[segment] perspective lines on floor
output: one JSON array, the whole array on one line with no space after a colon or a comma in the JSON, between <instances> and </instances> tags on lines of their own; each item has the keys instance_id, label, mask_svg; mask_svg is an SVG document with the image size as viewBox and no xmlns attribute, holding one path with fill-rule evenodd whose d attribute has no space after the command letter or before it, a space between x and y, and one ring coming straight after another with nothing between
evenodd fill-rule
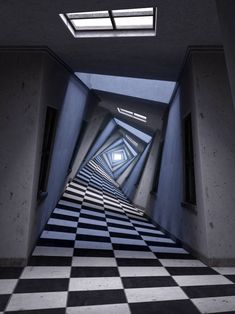
<instances>
[{"instance_id":1,"label":"perspective lines on floor","mask_svg":"<svg viewBox=\"0 0 235 314\"><path fill-rule=\"evenodd\" d=\"M70 183L47 223L34 250L26 268L0 268L0 313L41 314L129 314L145 314L158 313L162 314L235 313L235 268L210 268L198 260L194 258L151 223L147 219L140 210L133 207L109 176L105 176L98 164L91 162L81 170L74 180Z\"/></svg>"}]
</instances>

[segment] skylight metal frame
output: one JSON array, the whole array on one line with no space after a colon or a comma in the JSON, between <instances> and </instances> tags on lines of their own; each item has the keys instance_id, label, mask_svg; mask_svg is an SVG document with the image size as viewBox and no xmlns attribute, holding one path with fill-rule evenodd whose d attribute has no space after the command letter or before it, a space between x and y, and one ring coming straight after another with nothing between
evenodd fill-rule
<instances>
[{"instance_id":1,"label":"skylight metal frame","mask_svg":"<svg viewBox=\"0 0 235 314\"><path fill-rule=\"evenodd\" d=\"M125 37L148 36L156 36L156 31L157 7L149 7L147 8L139 8L133 9L133 8L117 10L107 10L86 12L68 13L63 14L59 14L59 15L68 28L75 38L100 37ZM112 29L98 28L91 29L91 26L86 29L80 29L76 28L74 24L74 20L80 20L87 19L85 20L94 19L102 19L105 18L109 19L112 25ZM152 17L151 27L140 27L136 26L136 24L131 27L125 26L127 27L118 28L114 19L131 18L135 17ZM149 8L152 12L151 14L146 12ZM129 9L129 14L127 13Z\"/></svg>"}]
</instances>

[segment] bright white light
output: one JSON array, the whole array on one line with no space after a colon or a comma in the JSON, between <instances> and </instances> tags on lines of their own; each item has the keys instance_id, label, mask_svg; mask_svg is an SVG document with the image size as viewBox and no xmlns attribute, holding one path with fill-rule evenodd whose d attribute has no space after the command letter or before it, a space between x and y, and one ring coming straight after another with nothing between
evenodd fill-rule
<instances>
[{"instance_id":1,"label":"bright white light","mask_svg":"<svg viewBox=\"0 0 235 314\"><path fill-rule=\"evenodd\" d=\"M114 18L117 29L140 29L153 28L153 16L139 16L137 17L120 17Z\"/></svg>"},{"instance_id":2,"label":"bright white light","mask_svg":"<svg viewBox=\"0 0 235 314\"><path fill-rule=\"evenodd\" d=\"M130 111L117 107L118 112L122 114L130 117L143 122L147 122L147 117L133 112L131 111Z\"/></svg>"},{"instance_id":3,"label":"bright white light","mask_svg":"<svg viewBox=\"0 0 235 314\"><path fill-rule=\"evenodd\" d=\"M76 30L89 30L106 29L113 29L111 21L109 18L99 18L87 19L83 18L85 19L75 19L71 20L71 21L74 26Z\"/></svg>"},{"instance_id":4,"label":"bright white light","mask_svg":"<svg viewBox=\"0 0 235 314\"><path fill-rule=\"evenodd\" d=\"M121 153L113 153L112 159L114 160L112 161L120 161L124 158L123 157Z\"/></svg>"}]
</instances>

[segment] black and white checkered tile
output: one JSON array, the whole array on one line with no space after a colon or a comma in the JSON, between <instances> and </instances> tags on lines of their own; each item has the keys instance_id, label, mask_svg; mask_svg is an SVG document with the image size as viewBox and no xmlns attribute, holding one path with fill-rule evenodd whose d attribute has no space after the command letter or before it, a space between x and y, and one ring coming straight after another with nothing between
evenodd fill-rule
<instances>
[{"instance_id":1,"label":"black and white checkered tile","mask_svg":"<svg viewBox=\"0 0 235 314\"><path fill-rule=\"evenodd\" d=\"M95 163L90 163L81 171L69 186L53 212L44 230L30 259L27 268L0 268L0 313L43 314L78 314L94 314L161 313L166 314L185 313L235 313L235 268L210 268L194 258L147 220L143 213L132 206L109 176L104 176L103 170Z\"/></svg>"}]
</instances>

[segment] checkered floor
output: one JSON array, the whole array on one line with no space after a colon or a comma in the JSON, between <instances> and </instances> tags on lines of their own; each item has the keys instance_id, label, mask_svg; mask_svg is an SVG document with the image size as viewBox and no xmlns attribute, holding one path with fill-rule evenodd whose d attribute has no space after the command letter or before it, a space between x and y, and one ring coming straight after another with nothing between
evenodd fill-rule
<instances>
[{"instance_id":1,"label":"checkered floor","mask_svg":"<svg viewBox=\"0 0 235 314\"><path fill-rule=\"evenodd\" d=\"M191 256L146 219L141 211L134 208L128 201L112 180L102 170L98 165L91 162L79 174L66 190L50 218L29 261L28 266L24 268L0 268L0 313L42 314L63 313L73 314L78 313L94 314L161 313L165 314L172 313L188 314L205 313L235 313L235 268L210 268Z\"/></svg>"}]
</instances>

